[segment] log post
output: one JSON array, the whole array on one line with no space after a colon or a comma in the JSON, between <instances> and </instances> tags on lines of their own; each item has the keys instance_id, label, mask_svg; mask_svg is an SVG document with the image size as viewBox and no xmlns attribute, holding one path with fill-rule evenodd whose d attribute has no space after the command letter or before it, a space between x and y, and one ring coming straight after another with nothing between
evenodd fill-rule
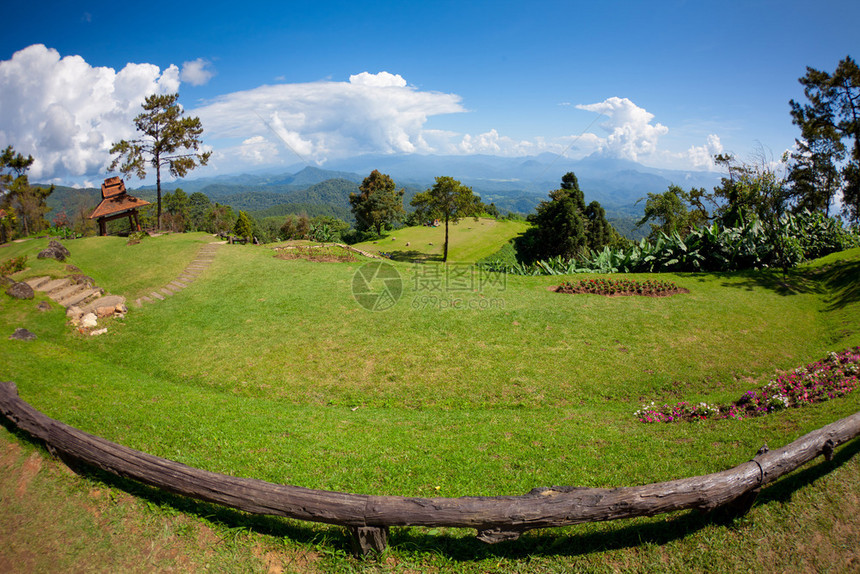
<instances>
[{"instance_id":1,"label":"log post","mask_svg":"<svg viewBox=\"0 0 860 574\"><path fill-rule=\"evenodd\" d=\"M386 526L381 527L369 526L347 526L351 538L353 554L358 557L367 556L374 553L379 554L385 551L387 547L389 538L389 528Z\"/></svg>"}]
</instances>

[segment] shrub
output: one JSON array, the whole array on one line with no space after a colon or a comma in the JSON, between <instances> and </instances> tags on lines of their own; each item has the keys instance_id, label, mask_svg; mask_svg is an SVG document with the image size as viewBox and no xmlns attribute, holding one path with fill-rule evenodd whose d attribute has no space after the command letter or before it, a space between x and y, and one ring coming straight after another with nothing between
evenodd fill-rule
<instances>
[{"instance_id":1,"label":"shrub","mask_svg":"<svg viewBox=\"0 0 860 574\"><path fill-rule=\"evenodd\" d=\"M9 259L0 264L0 275L8 275L22 270L26 267L27 258L26 254L21 256Z\"/></svg>"}]
</instances>

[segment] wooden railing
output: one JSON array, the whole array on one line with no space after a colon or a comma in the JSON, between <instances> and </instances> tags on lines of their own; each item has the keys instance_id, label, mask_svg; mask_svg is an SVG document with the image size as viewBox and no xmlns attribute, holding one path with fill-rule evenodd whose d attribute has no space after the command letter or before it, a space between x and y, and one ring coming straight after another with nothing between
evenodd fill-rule
<instances>
[{"instance_id":1,"label":"wooden railing","mask_svg":"<svg viewBox=\"0 0 860 574\"><path fill-rule=\"evenodd\" d=\"M489 543L515 539L525 530L659 514L684 509L711 510L723 507L738 515L749 511L761 487L823 454L829 461L835 447L860 435L860 412L807 434L782 448L769 451L764 447L749 461L719 473L633 487L605 488L554 487L537 488L522 496L431 498L362 495L311 489L219 474L195 468L128 448L91 435L48 417L19 398L15 383L0 383L0 413L17 427L44 442L50 451L74 462L82 463L174 493L224 505L255 514L286 516L297 519L345 526L350 530L356 555L385 550L389 526L423 526L476 528L480 540Z\"/></svg>"}]
</instances>

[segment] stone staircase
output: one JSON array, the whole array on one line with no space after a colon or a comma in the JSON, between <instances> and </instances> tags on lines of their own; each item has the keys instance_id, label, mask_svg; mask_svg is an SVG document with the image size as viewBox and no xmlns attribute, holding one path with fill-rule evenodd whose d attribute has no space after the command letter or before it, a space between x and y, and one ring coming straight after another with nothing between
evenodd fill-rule
<instances>
[{"instance_id":1,"label":"stone staircase","mask_svg":"<svg viewBox=\"0 0 860 574\"><path fill-rule=\"evenodd\" d=\"M120 296L110 295L104 296L104 290L94 285L89 278L82 276L72 276L56 279L46 276L28 279L23 281L36 291L43 292L53 301L66 309L75 306L81 308L84 313L93 312L102 307L121 305L126 301Z\"/></svg>"}]
</instances>

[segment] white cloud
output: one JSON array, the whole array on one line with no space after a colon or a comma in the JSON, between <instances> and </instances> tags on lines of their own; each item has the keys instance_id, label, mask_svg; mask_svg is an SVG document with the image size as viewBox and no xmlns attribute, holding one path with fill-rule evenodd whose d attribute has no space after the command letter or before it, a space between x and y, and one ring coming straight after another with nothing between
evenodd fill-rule
<instances>
[{"instance_id":1,"label":"white cloud","mask_svg":"<svg viewBox=\"0 0 860 574\"><path fill-rule=\"evenodd\" d=\"M657 145L659 137L668 133L668 128L659 123L651 124L654 115L639 107L627 98L611 97L602 102L584 105L576 105L578 109L600 113L609 119L600 126L610 135L600 140L597 151L604 155L636 161L643 160L642 156L648 156L657 151Z\"/></svg>"},{"instance_id":2,"label":"white cloud","mask_svg":"<svg viewBox=\"0 0 860 574\"><path fill-rule=\"evenodd\" d=\"M211 62L202 58L196 60L184 62L182 66L181 76L181 80L195 86L200 86L206 84L214 75Z\"/></svg>"},{"instance_id":3,"label":"white cloud","mask_svg":"<svg viewBox=\"0 0 860 574\"><path fill-rule=\"evenodd\" d=\"M30 171L31 180L103 173L109 160L108 151L113 142L134 136L133 118L141 111L140 105L148 94L177 92L180 84L178 67L172 66L163 71L151 64L128 64L118 72L110 68L91 66L80 56L60 57L59 53L42 45L32 45L14 54L10 60L0 62L0 149L12 144L19 153L34 155L35 161Z\"/></svg>"},{"instance_id":4,"label":"white cloud","mask_svg":"<svg viewBox=\"0 0 860 574\"><path fill-rule=\"evenodd\" d=\"M722 153L723 149L719 136L711 133L707 138L707 143L702 146L691 146L687 152L689 160L695 168L704 168L710 170L717 168L714 162L714 155Z\"/></svg>"},{"instance_id":5,"label":"white cloud","mask_svg":"<svg viewBox=\"0 0 860 574\"><path fill-rule=\"evenodd\" d=\"M398 87L402 88L407 86L407 82L399 74L395 75L384 71L377 74L372 74L365 72L355 75L350 75L349 80L350 84L377 87Z\"/></svg>"},{"instance_id":6,"label":"white cloud","mask_svg":"<svg viewBox=\"0 0 860 574\"><path fill-rule=\"evenodd\" d=\"M274 131L281 140L303 160L321 162L330 157L341 157L370 153L428 153L436 150L426 141L424 127L429 118L436 115L463 112L459 95L422 91L409 85L401 76L385 72L374 74L364 72L350 76L348 82L322 81L306 83L270 85L224 95L190 112L200 117L209 138L237 138L243 140Z\"/></svg>"},{"instance_id":7,"label":"white cloud","mask_svg":"<svg viewBox=\"0 0 860 574\"><path fill-rule=\"evenodd\" d=\"M234 151L234 152L245 161L257 165L264 165L276 161L279 157L279 152L278 145L261 136L254 136L243 141ZM223 155L222 151L219 155Z\"/></svg>"}]
</instances>

